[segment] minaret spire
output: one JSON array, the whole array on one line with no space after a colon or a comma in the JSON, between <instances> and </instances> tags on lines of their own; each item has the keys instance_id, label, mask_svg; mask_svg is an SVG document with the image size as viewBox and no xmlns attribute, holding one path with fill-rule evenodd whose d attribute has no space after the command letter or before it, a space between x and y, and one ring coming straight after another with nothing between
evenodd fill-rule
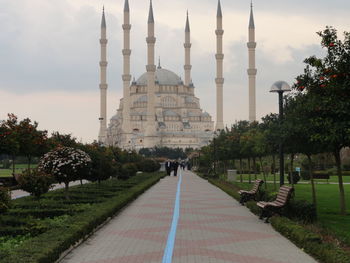
<instances>
[{"instance_id":1,"label":"minaret spire","mask_svg":"<svg viewBox=\"0 0 350 263\"><path fill-rule=\"evenodd\" d=\"M98 139L100 143L107 143L107 90L108 86L107 81L107 64L108 66L107 57L107 44L108 42L106 32L106 25L104 7L103 9L101 27L101 36L100 41L101 49L100 72L100 86L99 84L100 92L100 117L99 119L100 123L100 127Z\"/></svg>"},{"instance_id":2,"label":"minaret spire","mask_svg":"<svg viewBox=\"0 0 350 263\"><path fill-rule=\"evenodd\" d=\"M129 4L128 0L125 0L124 7L124 21L122 26L123 30L124 44L122 52L123 56L123 73L122 77L123 85L123 112L122 116L123 120L122 125L122 132L124 137L123 141L127 142L129 141L128 137L131 133L130 116L130 84L131 80L130 67L130 58L131 54L130 43L130 30L131 32L130 15ZM120 145L121 147L126 148L131 147L128 145Z\"/></svg>"},{"instance_id":3,"label":"minaret spire","mask_svg":"<svg viewBox=\"0 0 350 263\"><path fill-rule=\"evenodd\" d=\"M220 0L218 1L217 16L217 28L215 32L217 37L217 51L216 55L217 69L216 80L215 78L216 86L216 94L217 99L216 103L217 105L217 109L216 114L217 112L216 124L215 131L219 131L224 129L223 118L223 86L224 82L223 73L223 62L224 58L223 49L223 36L224 32L223 27L223 22L221 6Z\"/></svg>"},{"instance_id":4,"label":"minaret spire","mask_svg":"<svg viewBox=\"0 0 350 263\"><path fill-rule=\"evenodd\" d=\"M252 122L256 121L256 77L257 73L255 57L255 51L257 43L255 41L255 28L253 12L253 5L251 2L250 17L248 29L249 39L247 44L248 50L249 62L248 60L249 66L249 67L247 71L249 80L249 121Z\"/></svg>"},{"instance_id":5,"label":"minaret spire","mask_svg":"<svg viewBox=\"0 0 350 263\"><path fill-rule=\"evenodd\" d=\"M192 70L191 61L191 47L190 28L188 12L187 10L186 26L185 27L185 41L184 45L185 51L185 63L184 67L185 73L185 83L184 81L185 86L189 86L189 85L191 81L191 68Z\"/></svg>"},{"instance_id":6,"label":"minaret spire","mask_svg":"<svg viewBox=\"0 0 350 263\"><path fill-rule=\"evenodd\" d=\"M148 48L148 63L146 67L147 73L147 95L148 99L147 106L147 120L145 134L145 147L154 147L154 140L156 137L156 129L155 106L155 73L156 69L155 60L155 46L156 40L154 31L155 31L154 17L153 12L152 0L150 0L150 6L148 20L148 35L146 39L147 44Z\"/></svg>"}]
</instances>

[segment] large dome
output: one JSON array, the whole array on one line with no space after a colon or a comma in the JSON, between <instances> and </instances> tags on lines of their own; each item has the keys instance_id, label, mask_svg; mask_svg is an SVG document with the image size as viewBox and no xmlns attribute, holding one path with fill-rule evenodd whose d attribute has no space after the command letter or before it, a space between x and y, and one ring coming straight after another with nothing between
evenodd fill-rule
<instances>
[{"instance_id":1,"label":"large dome","mask_svg":"<svg viewBox=\"0 0 350 263\"><path fill-rule=\"evenodd\" d=\"M181 78L173 72L166 69L160 68L158 67L156 70L155 75L156 73L156 81L158 81L159 85L172 86L176 86L182 84ZM136 84L142 86L146 86L147 84L147 72L146 72L137 80Z\"/></svg>"}]
</instances>

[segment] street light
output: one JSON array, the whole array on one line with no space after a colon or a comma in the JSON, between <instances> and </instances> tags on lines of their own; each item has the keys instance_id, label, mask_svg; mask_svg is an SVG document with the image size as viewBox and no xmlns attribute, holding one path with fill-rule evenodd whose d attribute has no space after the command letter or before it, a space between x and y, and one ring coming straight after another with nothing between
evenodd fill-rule
<instances>
[{"instance_id":1,"label":"street light","mask_svg":"<svg viewBox=\"0 0 350 263\"><path fill-rule=\"evenodd\" d=\"M279 97L279 119L280 125L282 124L283 120L283 93L291 91L291 89L288 83L284 81L276 81L272 86L269 92L273 92L278 93ZM280 186L284 185L284 159L283 144L282 140L280 140L279 147L280 168Z\"/></svg>"}]
</instances>

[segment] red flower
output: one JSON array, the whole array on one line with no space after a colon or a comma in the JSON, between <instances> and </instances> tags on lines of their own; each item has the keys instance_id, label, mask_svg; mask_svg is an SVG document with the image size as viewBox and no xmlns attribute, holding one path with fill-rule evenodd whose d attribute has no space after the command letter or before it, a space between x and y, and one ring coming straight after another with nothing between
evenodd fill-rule
<instances>
[{"instance_id":1,"label":"red flower","mask_svg":"<svg viewBox=\"0 0 350 263\"><path fill-rule=\"evenodd\" d=\"M327 86L324 84L319 85L324 88L325 87Z\"/></svg>"},{"instance_id":2,"label":"red flower","mask_svg":"<svg viewBox=\"0 0 350 263\"><path fill-rule=\"evenodd\" d=\"M301 91L305 89L305 88L306 87L302 86L298 88L301 90Z\"/></svg>"},{"instance_id":3,"label":"red flower","mask_svg":"<svg viewBox=\"0 0 350 263\"><path fill-rule=\"evenodd\" d=\"M322 75L320 78L320 80L324 80L325 79Z\"/></svg>"},{"instance_id":4,"label":"red flower","mask_svg":"<svg viewBox=\"0 0 350 263\"><path fill-rule=\"evenodd\" d=\"M336 45L334 43L331 43L330 42L329 47L332 47Z\"/></svg>"},{"instance_id":5,"label":"red flower","mask_svg":"<svg viewBox=\"0 0 350 263\"><path fill-rule=\"evenodd\" d=\"M337 76L336 74L331 76L334 78L338 77Z\"/></svg>"}]
</instances>

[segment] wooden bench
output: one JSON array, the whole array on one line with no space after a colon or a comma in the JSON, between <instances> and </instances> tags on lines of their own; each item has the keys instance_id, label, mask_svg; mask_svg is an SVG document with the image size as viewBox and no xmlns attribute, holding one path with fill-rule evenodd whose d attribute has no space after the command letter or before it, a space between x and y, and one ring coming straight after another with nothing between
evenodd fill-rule
<instances>
[{"instance_id":1,"label":"wooden bench","mask_svg":"<svg viewBox=\"0 0 350 263\"><path fill-rule=\"evenodd\" d=\"M244 190L240 190L238 193L240 194L240 202L243 206L244 204L244 203L252 199L257 201L256 198L258 192L260 187L264 182L263 180L256 180L254 183L254 184L253 188L249 191Z\"/></svg>"},{"instance_id":2,"label":"wooden bench","mask_svg":"<svg viewBox=\"0 0 350 263\"><path fill-rule=\"evenodd\" d=\"M271 202L258 202L257 204L261 209L260 219L266 218L265 222L268 223L269 218L275 213L281 214L280 213L281 209L285 207L288 203L292 196L293 191L294 193L294 188L287 186L284 185L280 187L278 194L275 200Z\"/></svg>"}]
</instances>

